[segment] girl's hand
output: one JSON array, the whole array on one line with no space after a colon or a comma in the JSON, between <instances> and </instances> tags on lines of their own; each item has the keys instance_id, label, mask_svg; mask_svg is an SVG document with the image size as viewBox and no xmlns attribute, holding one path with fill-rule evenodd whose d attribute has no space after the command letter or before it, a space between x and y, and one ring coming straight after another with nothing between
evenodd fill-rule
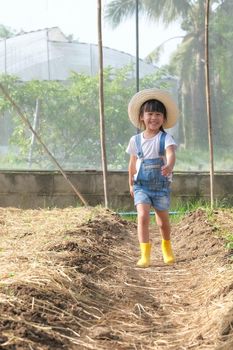
<instances>
[{"instance_id":1,"label":"girl's hand","mask_svg":"<svg viewBox=\"0 0 233 350\"><path fill-rule=\"evenodd\" d=\"M161 174L164 176L168 176L172 173L172 169L173 170L171 166L167 165L165 165L161 167Z\"/></svg>"},{"instance_id":2,"label":"girl's hand","mask_svg":"<svg viewBox=\"0 0 233 350\"><path fill-rule=\"evenodd\" d=\"M134 185L130 185L130 194L133 198L134 197L133 186Z\"/></svg>"}]
</instances>

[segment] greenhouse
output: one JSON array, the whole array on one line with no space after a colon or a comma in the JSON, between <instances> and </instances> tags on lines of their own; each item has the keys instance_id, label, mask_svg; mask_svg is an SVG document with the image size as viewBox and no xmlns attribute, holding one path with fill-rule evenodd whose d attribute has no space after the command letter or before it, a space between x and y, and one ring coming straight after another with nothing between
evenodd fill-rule
<instances>
[{"instance_id":1,"label":"greenhouse","mask_svg":"<svg viewBox=\"0 0 233 350\"><path fill-rule=\"evenodd\" d=\"M21 81L28 81L33 79L38 80L49 80L64 81L68 79L72 71L93 76L98 73L98 48L96 44L69 41L58 27L54 27L25 33L21 33L11 38L5 39L0 41L0 74L16 75ZM127 65L135 65L135 56L106 47L104 47L104 67L122 68ZM140 77L156 72L157 67L140 59Z\"/></svg>"}]
</instances>

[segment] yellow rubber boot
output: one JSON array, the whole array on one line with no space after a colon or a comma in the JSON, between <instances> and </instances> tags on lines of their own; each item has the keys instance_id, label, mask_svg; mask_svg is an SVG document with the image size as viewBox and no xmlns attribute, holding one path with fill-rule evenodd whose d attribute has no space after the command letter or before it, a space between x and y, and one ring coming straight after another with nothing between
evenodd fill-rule
<instances>
[{"instance_id":1,"label":"yellow rubber boot","mask_svg":"<svg viewBox=\"0 0 233 350\"><path fill-rule=\"evenodd\" d=\"M148 243L140 243L141 257L137 263L137 266L142 268L146 268L150 266L150 262L151 248L151 244L150 242Z\"/></svg>"},{"instance_id":2,"label":"yellow rubber boot","mask_svg":"<svg viewBox=\"0 0 233 350\"><path fill-rule=\"evenodd\" d=\"M169 264L171 264L175 262L175 259L171 245L171 244L170 240L166 240L162 239L162 243L161 245L163 257L164 263Z\"/></svg>"}]
</instances>

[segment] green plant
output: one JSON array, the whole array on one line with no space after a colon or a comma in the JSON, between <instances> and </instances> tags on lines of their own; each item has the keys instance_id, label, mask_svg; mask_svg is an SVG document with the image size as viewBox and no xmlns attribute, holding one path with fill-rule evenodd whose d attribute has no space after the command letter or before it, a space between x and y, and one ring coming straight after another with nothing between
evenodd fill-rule
<instances>
[{"instance_id":1,"label":"green plant","mask_svg":"<svg viewBox=\"0 0 233 350\"><path fill-rule=\"evenodd\" d=\"M53 81L40 81L34 80L20 83L17 77L5 75L0 76L0 80L23 113L33 126L36 104L38 100L40 104L40 109L36 131L50 151L65 169L74 170L101 169L98 93L98 76L87 76L83 74L72 73L68 81L64 83ZM123 170L127 169L128 158L125 152L129 139L136 131L128 120L127 109L128 101L135 91L135 81L131 79L133 66L126 66L118 70L109 67L104 70L105 120L107 158L109 170ZM54 169L54 166L36 138L32 148L32 133L24 123L8 100L0 95L0 116L7 115L11 128L10 144L7 155L4 159L5 168L11 168L24 169L28 167L29 152L32 153L30 169ZM156 85L154 81L161 82L165 73L158 68L157 72L141 79L141 84L148 86ZM164 81L163 86L169 88L169 83Z\"/></svg>"}]
</instances>

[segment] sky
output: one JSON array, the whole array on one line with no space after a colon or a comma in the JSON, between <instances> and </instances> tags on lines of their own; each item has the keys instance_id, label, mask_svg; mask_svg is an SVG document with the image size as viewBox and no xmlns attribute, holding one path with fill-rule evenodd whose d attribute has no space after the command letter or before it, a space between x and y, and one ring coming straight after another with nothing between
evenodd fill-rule
<instances>
[{"instance_id":1,"label":"sky","mask_svg":"<svg viewBox=\"0 0 233 350\"><path fill-rule=\"evenodd\" d=\"M0 0L0 23L18 31L22 30L27 31L36 30L51 27L58 26L62 31L66 35L72 34L74 39L78 39L81 42L92 43L97 44L98 40L97 27L97 0ZM144 18L139 17L139 54L140 58L144 58L157 46L163 42L173 37L182 35L182 32L177 23L165 29L161 24L149 22ZM102 22L103 27L102 32L103 45L115 49L136 55L135 22L135 17L124 22L113 30L109 24L104 20ZM170 54L176 47L181 39L171 40L166 44L164 52L161 59L160 64L164 64L168 62ZM102 0L103 10L106 3L108 0Z\"/></svg>"}]
</instances>

